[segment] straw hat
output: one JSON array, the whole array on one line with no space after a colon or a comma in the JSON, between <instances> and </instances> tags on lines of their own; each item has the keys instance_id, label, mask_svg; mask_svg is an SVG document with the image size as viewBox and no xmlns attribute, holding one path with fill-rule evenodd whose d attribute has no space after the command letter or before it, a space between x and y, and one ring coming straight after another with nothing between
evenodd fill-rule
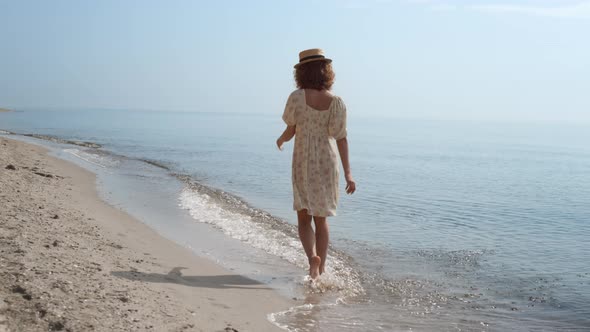
<instances>
[{"instance_id":1,"label":"straw hat","mask_svg":"<svg viewBox=\"0 0 590 332\"><path fill-rule=\"evenodd\" d=\"M318 48L313 48L315 49L311 49L305 50L299 53L299 63L298 63L293 67L297 68L300 65L306 63L314 61L327 61L328 63L332 62L332 60L325 57L324 55L324 51L323 50Z\"/></svg>"}]
</instances>

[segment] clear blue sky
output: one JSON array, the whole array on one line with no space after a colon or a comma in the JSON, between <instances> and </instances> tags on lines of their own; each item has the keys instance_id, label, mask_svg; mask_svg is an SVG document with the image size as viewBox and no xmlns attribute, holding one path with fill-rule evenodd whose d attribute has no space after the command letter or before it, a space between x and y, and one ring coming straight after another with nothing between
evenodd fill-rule
<instances>
[{"instance_id":1,"label":"clear blue sky","mask_svg":"<svg viewBox=\"0 0 590 332\"><path fill-rule=\"evenodd\" d=\"M206 1L86 1L82 0L58 1L0 1L0 107L97 108L280 113L289 92L293 89L292 66L297 60L298 50L321 46L333 60L337 76L335 92L343 97L354 114L400 117L422 117L509 120L558 120L590 123L590 1L546 0L447 0Z\"/></svg>"}]
</instances>

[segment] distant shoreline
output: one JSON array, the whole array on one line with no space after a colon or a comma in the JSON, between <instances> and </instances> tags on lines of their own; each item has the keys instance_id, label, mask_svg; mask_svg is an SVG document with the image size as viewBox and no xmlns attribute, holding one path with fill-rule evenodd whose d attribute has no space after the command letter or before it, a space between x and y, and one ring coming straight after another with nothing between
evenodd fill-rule
<instances>
[{"instance_id":1,"label":"distant shoreline","mask_svg":"<svg viewBox=\"0 0 590 332\"><path fill-rule=\"evenodd\" d=\"M13 110L8 109L0 108L0 112L10 112Z\"/></svg>"}]
</instances>

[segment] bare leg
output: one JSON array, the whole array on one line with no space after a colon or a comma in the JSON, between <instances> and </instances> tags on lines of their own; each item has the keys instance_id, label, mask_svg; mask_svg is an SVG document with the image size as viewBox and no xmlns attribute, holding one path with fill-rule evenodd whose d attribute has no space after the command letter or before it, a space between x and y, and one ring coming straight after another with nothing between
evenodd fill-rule
<instances>
[{"instance_id":1,"label":"bare leg","mask_svg":"<svg viewBox=\"0 0 590 332\"><path fill-rule=\"evenodd\" d=\"M321 259L319 270L320 275L324 272L325 264L327 258L327 254L329 241L329 229L326 217L321 217L315 216L313 217L315 224L315 236L317 252L318 255Z\"/></svg>"},{"instance_id":2,"label":"bare leg","mask_svg":"<svg viewBox=\"0 0 590 332\"><path fill-rule=\"evenodd\" d=\"M316 255L315 248L315 234L311 224L312 216L308 215L307 210L301 210L297 211L298 219L298 230L300 239L308 259L310 266L310 275L313 280L319 275L319 267L321 263L320 258Z\"/></svg>"}]
</instances>

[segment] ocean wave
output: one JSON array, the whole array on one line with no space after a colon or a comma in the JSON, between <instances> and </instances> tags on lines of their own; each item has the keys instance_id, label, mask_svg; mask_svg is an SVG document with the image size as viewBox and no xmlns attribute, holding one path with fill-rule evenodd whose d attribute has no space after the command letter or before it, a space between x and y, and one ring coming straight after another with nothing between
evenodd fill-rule
<instances>
[{"instance_id":1,"label":"ocean wave","mask_svg":"<svg viewBox=\"0 0 590 332\"><path fill-rule=\"evenodd\" d=\"M79 141L67 139L52 135L34 134L21 134L3 130L0 130L0 134L12 134L35 138L60 144L73 145L86 148L90 148L85 150L75 149L64 149L64 152L69 153L83 160L101 167L115 167L120 165L120 161L124 159L129 160L136 160L167 171L171 173L172 169L171 166L167 163L163 161L145 158L132 158L109 151L101 149L102 145L95 142L85 141Z\"/></svg>"},{"instance_id":2,"label":"ocean wave","mask_svg":"<svg viewBox=\"0 0 590 332\"><path fill-rule=\"evenodd\" d=\"M90 148L94 148L97 149L102 147L100 144L92 142L82 141L78 141L66 139L58 138L60 137L50 135L32 134L20 134L23 136L31 137L44 140L50 141L56 143L74 145Z\"/></svg>"},{"instance_id":3,"label":"ocean wave","mask_svg":"<svg viewBox=\"0 0 590 332\"><path fill-rule=\"evenodd\" d=\"M167 171L171 171L172 170L170 166L164 162L156 160L144 158L140 158L136 160L138 160L151 165L162 169Z\"/></svg>"},{"instance_id":4,"label":"ocean wave","mask_svg":"<svg viewBox=\"0 0 590 332\"><path fill-rule=\"evenodd\" d=\"M87 162L103 168L119 166L120 162L114 158L112 158L112 154L104 152L100 152L100 150L83 150L73 148L75 149L64 149L63 151L72 155L78 158Z\"/></svg>"}]
</instances>

